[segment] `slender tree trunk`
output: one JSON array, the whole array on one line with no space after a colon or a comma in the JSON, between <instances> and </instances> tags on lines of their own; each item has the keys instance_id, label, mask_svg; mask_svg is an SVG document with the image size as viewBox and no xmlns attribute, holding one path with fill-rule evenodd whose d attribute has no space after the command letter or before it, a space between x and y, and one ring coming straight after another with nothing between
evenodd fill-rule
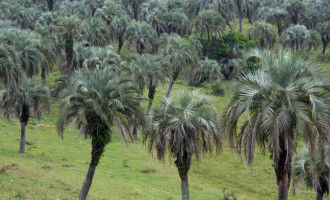
<instances>
[{"instance_id":1,"label":"slender tree trunk","mask_svg":"<svg viewBox=\"0 0 330 200\"><path fill-rule=\"evenodd\" d=\"M191 158L188 157L188 153L187 152L183 152L185 153L181 156L179 155L178 154L175 163L178 169L179 174L181 181L182 200L188 200L190 199L189 194L188 175L191 163Z\"/></svg>"},{"instance_id":2,"label":"slender tree trunk","mask_svg":"<svg viewBox=\"0 0 330 200\"><path fill-rule=\"evenodd\" d=\"M279 187L278 194L278 200L288 200L288 175L289 174L286 173L282 174L282 177L280 181L279 182L278 189Z\"/></svg>"},{"instance_id":3,"label":"slender tree trunk","mask_svg":"<svg viewBox=\"0 0 330 200\"><path fill-rule=\"evenodd\" d=\"M73 71L73 44L74 46L73 36L71 35L65 35L65 50L66 54L67 68L68 81L69 85L71 83L71 79Z\"/></svg>"},{"instance_id":4,"label":"slender tree trunk","mask_svg":"<svg viewBox=\"0 0 330 200\"><path fill-rule=\"evenodd\" d=\"M149 91L148 95L149 101L148 107L146 113L148 115L151 109L155 93L156 93L156 86L152 85L149 86Z\"/></svg>"},{"instance_id":5,"label":"slender tree trunk","mask_svg":"<svg viewBox=\"0 0 330 200\"><path fill-rule=\"evenodd\" d=\"M51 11L52 13L53 9L54 0L47 0L48 4L49 11Z\"/></svg>"},{"instance_id":6,"label":"slender tree trunk","mask_svg":"<svg viewBox=\"0 0 330 200\"><path fill-rule=\"evenodd\" d=\"M120 37L119 35L118 42L118 54L120 55L121 50L124 43L123 36L122 34Z\"/></svg>"},{"instance_id":7,"label":"slender tree trunk","mask_svg":"<svg viewBox=\"0 0 330 200\"><path fill-rule=\"evenodd\" d=\"M18 151L22 154L26 153L25 152L25 136L26 128L26 124L25 122L21 122L21 132L20 147L20 151Z\"/></svg>"},{"instance_id":8,"label":"slender tree trunk","mask_svg":"<svg viewBox=\"0 0 330 200\"><path fill-rule=\"evenodd\" d=\"M242 17L243 16L239 15L239 33L243 32L242 31Z\"/></svg>"},{"instance_id":9,"label":"slender tree trunk","mask_svg":"<svg viewBox=\"0 0 330 200\"><path fill-rule=\"evenodd\" d=\"M280 142L280 146L282 147L282 151L279 156L278 165L277 170L275 167L276 177L277 175L278 193L278 200L288 200L288 191L290 182L291 170L291 156L287 154L287 150L283 150L284 144L283 146L283 142Z\"/></svg>"},{"instance_id":10,"label":"slender tree trunk","mask_svg":"<svg viewBox=\"0 0 330 200\"><path fill-rule=\"evenodd\" d=\"M171 78L167 92L165 96L167 98L168 98L172 90L174 84L179 74L179 71L178 71L174 72L174 73Z\"/></svg>"},{"instance_id":11,"label":"slender tree trunk","mask_svg":"<svg viewBox=\"0 0 330 200\"><path fill-rule=\"evenodd\" d=\"M226 19L226 23L231 30L233 30L233 28L228 19Z\"/></svg>"},{"instance_id":12,"label":"slender tree trunk","mask_svg":"<svg viewBox=\"0 0 330 200\"><path fill-rule=\"evenodd\" d=\"M323 193L318 191L317 192L317 196L316 200L323 200Z\"/></svg>"},{"instance_id":13,"label":"slender tree trunk","mask_svg":"<svg viewBox=\"0 0 330 200\"><path fill-rule=\"evenodd\" d=\"M86 199L92 183L96 167L95 165L94 167L92 163L91 163L88 170L85 181L84 182L78 197L77 200L84 200Z\"/></svg>"},{"instance_id":14,"label":"slender tree trunk","mask_svg":"<svg viewBox=\"0 0 330 200\"><path fill-rule=\"evenodd\" d=\"M41 73L42 82L42 86L46 86L46 71L43 67Z\"/></svg>"},{"instance_id":15,"label":"slender tree trunk","mask_svg":"<svg viewBox=\"0 0 330 200\"><path fill-rule=\"evenodd\" d=\"M133 137L136 139L137 138L138 130L138 125L139 123L138 116L135 116L134 121L134 126L132 132Z\"/></svg>"},{"instance_id":16,"label":"slender tree trunk","mask_svg":"<svg viewBox=\"0 0 330 200\"><path fill-rule=\"evenodd\" d=\"M326 39L327 37L328 36L323 36L322 38L323 48L322 53L324 56L329 40L330 39Z\"/></svg>"},{"instance_id":17,"label":"slender tree trunk","mask_svg":"<svg viewBox=\"0 0 330 200\"><path fill-rule=\"evenodd\" d=\"M188 178L187 174L183 176L180 175L181 181L181 186L182 196L182 200L188 200L190 199L189 195L189 191Z\"/></svg>"}]
</instances>

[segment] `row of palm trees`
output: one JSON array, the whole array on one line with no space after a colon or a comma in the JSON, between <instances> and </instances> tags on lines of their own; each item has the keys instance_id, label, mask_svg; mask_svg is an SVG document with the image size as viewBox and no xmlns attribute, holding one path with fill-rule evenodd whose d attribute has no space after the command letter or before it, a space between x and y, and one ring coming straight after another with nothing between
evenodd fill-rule
<instances>
[{"instance_id":1,"label":"row of palm trees","mask_svg":"<svg viewBox=\"0 0 330 200\"><path fill-rule=\"evenodd\" d=\"M315 63L298 55L282 51L275 55L270 51L254 51L249 54L234 49L241 49L234 43L230 49L235 55L229 62L240 69L244 69L247 58L256 57L260 66L259 70L252 72L246 70L236 70L239 76L234 97L219 120L216 111L212 106L211 100L197 92L189 93L182 92L170 98L173 86L181 73L188 79L195 79L197 84L221 79L222 66L217 61L206 58L201 60L202 45L195 38L205 38L209 43L213 35L219 41L227 24L230 28L237 14L241 30L243 17L247 17L254 26L249 32L250 39L258 40L261 48L273 48L279 35L282 44L296 50L302 50L318 46L320 37L325 51L329 38L329 26L326 8L321 6L324 0L310 6L319 13L319 19L306 21L307 12L297 12L308 5L295 0L285 0L285 10L275 10L271 7L281 8L281 1L218 0L211 2L196 0L152 0L148 1L116 0L55 1L48 0L49 12L45 11L45 4L39 1L18 0L1 2L1 17L0 30L1 77L5 90L1 92L0 101L7 119L13 113L21 121L21 141L20 152L24 154L25 128L30 117L36 116L41 117L43 111L49 108L49 93L46 87L46 75L54 64L61 64L63 73L67 75L67 82L59 95L60 105L60 116L58 122L58 131L62 137L66 126L72 124L77 125L92 141L92 157L88 171L78 199L86 199L97 166L112 133L116 127L125 140L133 140L136 136L139 123L143 126L143 138L151 150L156 147L159 160L163 160L167 151L175 158L182 184L182 199L189 199L188 174L193 157L200 158L203 153L211 152L214 145L218 152L225 136L229 138L232 144L236 141L239 153L243 145L248 166L253 160L253 151L257 141L265 152L267 146L272 155L279 188L279 199L286 199L291 176L291 161L296 148L297 139L301 136L309 148L312 168L318 154L322 154L320 162L326 175L314 177L314 188L321 197L328 191L329 181L323 177L327 176L325 149L329 142L329 88L327 82L321 78ZM157 86L165 84L169 80L167 92L159 107L151 110ZM142 93L144 89L148 90L149 105L146 111L141 110ZM126 48L133 46L138 54L132 56L121 53L126 41ZM248 117L244 122L239 133L236 132L238 121L245 116L245 112ZM33 76L38 75L41 70L42 86ZM110 43L118 42L118 48L116 54ZM253 17L258 15L265 20L256 23ZM276 24L279 32L274 31L272 25L265 22ZM215 4L218 10L212 10ZM298 21L305 25L297 25ZM11 15L18 12L18 16Z\"/></svg>"}]
</instances>

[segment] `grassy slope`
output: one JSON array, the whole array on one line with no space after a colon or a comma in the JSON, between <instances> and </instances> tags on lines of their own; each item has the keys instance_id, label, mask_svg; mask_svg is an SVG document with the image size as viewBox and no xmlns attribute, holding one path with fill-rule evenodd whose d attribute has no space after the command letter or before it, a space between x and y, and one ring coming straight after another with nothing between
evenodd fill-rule
<instances>
[{"instance_id":1,"label":"grassy slope","mask_svg":"<svg viewBox=\"0 0 330 200\"><path fill-rule=\"evenodd\" d=\"M0 199L19 199L19 197L26 199L74 199L79 191L87 171L90 158L90 140L78 139L78 129L67 130L64 141L57 136L56 129L56 105L41 123L34 120L30 121L27 130L27 140L29 144L25 155L18 155L19 141L19 124L17 120L8 121L0 120L0 127L1 132L0 149ZM115 133L113 142L108 146L95 175L89 198L94 199L100 198L107 199L180 199L180 183L174 163L170 165L168 160L164 163L159 163L154 155L148 153L146 148L138 141L134 144L124 144L119 136ZM220 157L214 155L202 160L198 163L194 162L189 174L191 195L192 199L222 199L222 190L228 187L227 191L235 193L239 199L275 199L277 194L276 180L269 155L263 156L257 151L253 166L247 169L244 162L233 150L226 146ZM312 199L315 195L310 191L297 190L298 195L289 199ZM224 97L218 97L214 98L217 109L222 110L228 100L228 94ZM175 86L173 92L180 89L189 90L193 88L186 86L186 82L181 80ZM163 93L164 95L166 87L157 92L156 103ZM207 88L202 88L202 92L209 92ZM37 124L40 123L50 127L43 127Z\"/></svg>"},{"instance_id":2,"label":"grassy slope","mask_svg":"<svg viewBox=\"0 0 330 200\"><path fill-rule=\"evenodd\" d=\"M0 199L75 199L83 182L90 160L90 140L78 139L78 130L74 129L66 131L65 139L61 140L57 135L55 126L56 126L57 109L55 99L51 112L40 122L31 120L27 128L27 138L26 155L18 155L19 141L19 124L16 119L8 122L1 118L0 125ZM119 136L115 133L113 141L108 147L96 171L93 184L89 194L89 199L174 199L181 199L180 182L175 165L168 160L164 163L159 163L154 155L150 154L138 139L135 144L124 144ZM231 149L226 144L221 156L209 156L198 163L194 161L189 176L191 199L199 200L204 199L223 199L223 189L227 188L227 192L234 192L239 199L244 200L258 199L263 200L276 199L277 193L277 188L275 176L271 160L267 153L264 157L257 149L253 165L247 169L243 160ZM303 187L297 190L297 196L290 195L290 199L308 200L316 198L312 191L306 191ZM228 91L225 97L214 97L214 104L220 113L228 102L229 96ZM185 84L187 82L180 80L174 87L173 93L181 89L188 90L193 89ZM155 105L167 89L163 88L157 91ZM322 62L322 69L330 75L330 65ZM58 75L54 73L49 77L48 82L53 82ZM244 33L250 27L245 22L243 27ZM201 88L202 92L209 93L208 87ZM49 127L37 125L40 123ZM233 26L238 29L237 23ZM226 90L231 91L228 85Z\"/></svg>"}]
</instances>

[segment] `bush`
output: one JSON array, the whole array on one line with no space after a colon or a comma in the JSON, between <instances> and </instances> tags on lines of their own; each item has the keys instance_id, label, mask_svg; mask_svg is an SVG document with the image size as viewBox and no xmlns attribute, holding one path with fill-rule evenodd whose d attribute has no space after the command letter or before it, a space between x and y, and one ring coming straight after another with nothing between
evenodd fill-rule
<instances>
[{"instance_id":1,"label":"bush","mask_svg":"<svg viewBox=\"0 0 330 200\"><path fill-rule=\"evenodd\" d=\"M214 37L212 37L210 41L209 41L204 38L200 37L199 40L203 47L203 54L205 57L207 54L207 50L210 50L208 51L208 55L207 57L210 59L221 60L219 59L228 57L230 49L230 44L236 43L237 45L241 46L245 49L247 49L254 48L258 46L259 41L250 40L247 36L242 33L234 32L235 31L231 31L223 35L221 39L218 39Z\"/></svg>"},{"instance_id":2,"label":"bush","mask_svg":"<svg viewBox=\"0 0 330 200\"><path fill-rule=\"evenodd\" d=\"M216 96L224 96L225 94L225 90L223 86L222 82L218 82L214 83L211 87L212 94Z\"/></svg>"}]
</instances>

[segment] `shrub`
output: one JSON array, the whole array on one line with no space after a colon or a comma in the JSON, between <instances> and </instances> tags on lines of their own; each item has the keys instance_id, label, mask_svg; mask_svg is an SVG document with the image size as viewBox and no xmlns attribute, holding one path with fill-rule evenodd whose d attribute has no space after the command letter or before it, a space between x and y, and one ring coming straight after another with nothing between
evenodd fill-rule
<instances>
[{"instance_id":1,"label":"shrub","mask_svg":"<svg viewBox=\"0 0 330 200\"><path fill-rule=\"evenodd\" d=\"M216 96L224 96L225 92L225 90L223 86L222 82L218 82L214 83L211 87L212 94Z\"/></svg>"}]
</instances>

